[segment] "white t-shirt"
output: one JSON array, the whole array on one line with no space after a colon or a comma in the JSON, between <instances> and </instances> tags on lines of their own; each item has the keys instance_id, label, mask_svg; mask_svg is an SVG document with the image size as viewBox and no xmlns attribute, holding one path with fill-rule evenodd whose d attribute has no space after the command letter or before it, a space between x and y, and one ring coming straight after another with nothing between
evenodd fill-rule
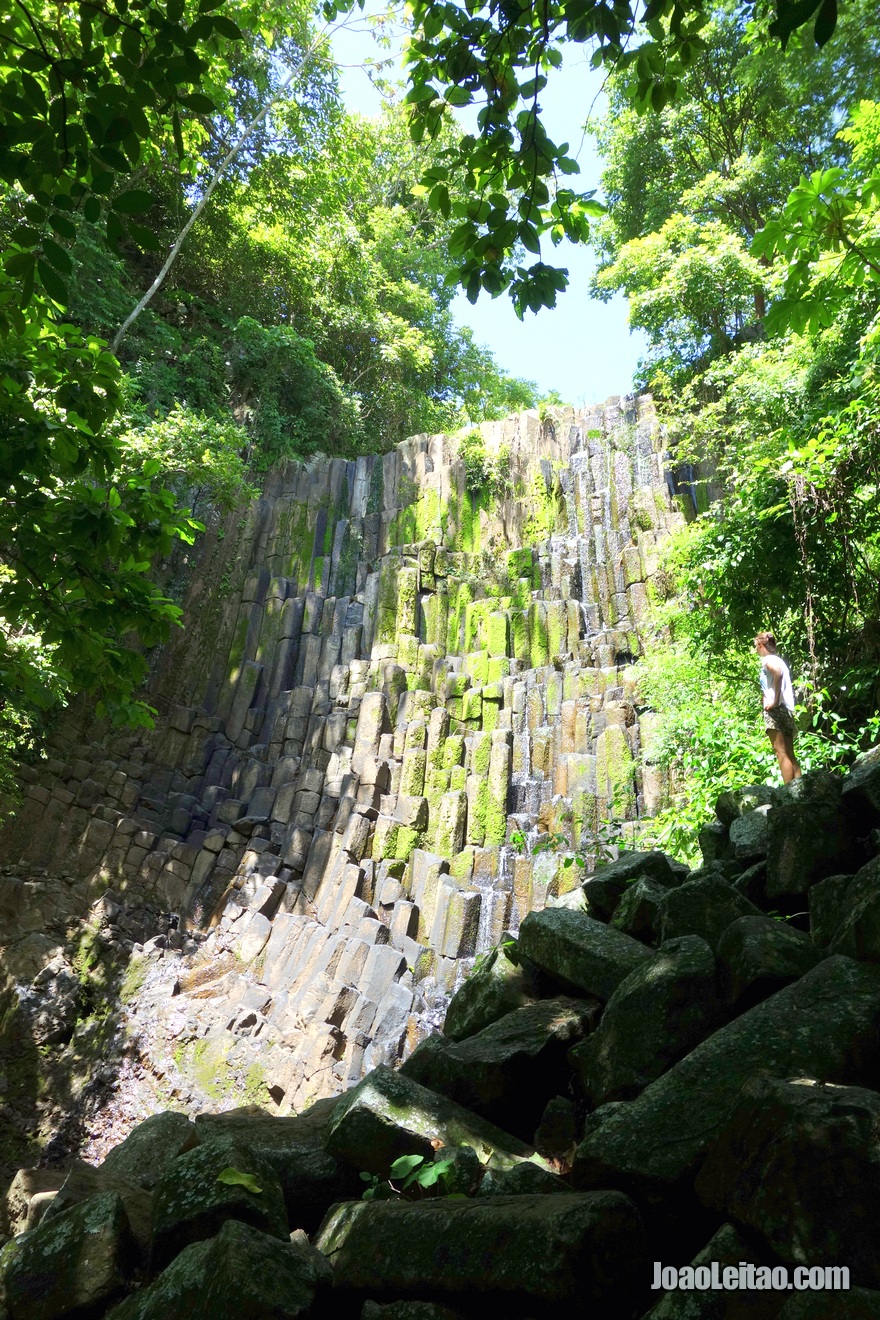
<instances>
[{"instance_id":1,"label":"white t-shirt","mask_svg":"<svg viewBox=\"0 0 880 1320\"><path fill-rule=\"evenodd\" d=\"M781 689L781 703L791 711L795 709L794 693L789 668L780 657L776 656L782 670ZM775 692L775 676L762 664L760 675L760 681L762 692Z\"/></svg>"}]
</instances>

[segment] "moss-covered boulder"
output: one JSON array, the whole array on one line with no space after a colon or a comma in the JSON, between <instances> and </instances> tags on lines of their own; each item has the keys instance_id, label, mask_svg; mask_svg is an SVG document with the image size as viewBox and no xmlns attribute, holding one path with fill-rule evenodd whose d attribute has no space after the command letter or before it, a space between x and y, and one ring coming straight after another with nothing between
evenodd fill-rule
<instances>
[{"instance_id":1,"label":"moss-covered boulder","mask_svg":"<svg viewBox=\"0 0 880 1320\"><path fill-rule=\"evenodd\" d=\"M582 1089L596 1107L612 1100L632 1099L721 1025L722 1013L717 984L716 961L708 945L698 937L688 936L667 942L653 958L641 964L623 980L609 1000L595 1035L571 1050L570 1057Z\"/></svg>"},{"instance_id":2,"label":"moss-covered boulder","mask_svg":"<svg viewBox=\"0 0 880 1320\"><path fill-rule=\"evenodd\" d=\"M629 1104L621 1105L578 1148L573 1172L575 1186L637 1188L645 1195L665 1202L685 1192L710 1143L734 1113L741 1088L761 1073L784 1078L802 1074L840 1083L873 1086L880 1067L880 967L832 956L798 980L711 1035Z\"/></svg>"},{"instance_id":3,"label":"moss-covered boulder","mask_svg":"<svg viewBox=\"0 0 880 1320\"><path fill-rule=\"evenodd\" d=\"M876 1231L880 1213L880 1095L869 1089L822 1084L805 1078L789 1081L763 1077L755 1080L742 1092L730 1121L710 1149L696 1183L697 1192L705 1205L722 1213L759 1237L768 1249L789 1265L846 1265L854 1282L871 1288L880 1287L880 1240Z\"/></svg>"},{"instance_id":4,"label":"moss-covered boulder","mask_svg":"<svg viewBox=\"0 0 880 1320\"><path fill-rule=\"evenodd\" d=\"M562 986L574 989L606 1001L623 979L652 954L641 943L619 931L613 929L583 913L559 907L529 914L522 923L518 944L519 952Z\"/></svg>"},{"instance_id":5,"label":"moss-covered boulder","mask_svg":"<svg viewBox=\"0 0 880 1320\"><path fill-rule=\"evenodd\" d=\"M195 1126L184 1113L165 1111L152 1115L136 1126L125 1140L108 1153L101 1166L104 1172L113 1174L148 1190L153 1188L166 1164L198 1141Z\"/></svg>"},{"instance_id":6,"label":"moss-covered boulder","mask_svg":"<svg viewBox=\"0 0 880 1320\"><path fill-rule=\"evenodd\" d=\"M122 1200L116 1193L104 1193L76 1206L8 1243L0 1254L0 1313L12 1320L59 1320L71 1314L96 1313L124 1290L132 1276L138 1254Z\"/></svg>"},{"instance_id":7,"label":"moss-covered boulder","mask_svg":"<svg viewBox=\"0 0 880 1320\"><path fill-rule=\"evenodd\" d=\"M744 1011L803 975L815 965L819 958L819 952L807 934L782 922L763 915L739 917L727 927L719 942L717 952L724 993L728 1003L738 1012Z\"/></svg>"},{"instance_id":8,"label":"moss-covered boulder","mask_svg":"<svg viewBox=\"0 0 880 1320\"><path fill-rule=\"evenodd\" d=\"M601 1315L604 1320L631 1315L634 1294L647 1272L642 1224L634 1203L618 1193L605 1191L578 1195L505 1196L463 1201L440 1199L417 1202L347 1203L334 1208L315 1243L331 1262L335 1291L436 1300L455 1305L460 1299L470 1312L477 1301L503 1316L559 1317L561 1308L573 1308L572 1314Z\"/></svg>"},{"instance_id":9,"label":"moss-covered boulder","mask_svg":"<svg viewBox=\"0 0 880 1320\"><path fill-rule=\"evenodd\" d=\"M188 1245L215 1235L227 1220L237 1219L278 1239L287 1239L289 1231L282 1191L278 1177L267 1159L240 1142L214 1140L202 1144L178 1158L163 1174L154 1190L153 1215L153 1266L161 1268Z\"/></svg>"},{"instance_id":10,"label":"moss-covered boulder","mask_svg":"<svg viewBox=\"0 0 880 1320\"><path fill-rule=\"evenodd\" d=\"M127 1299L111 1311L106 1320L243 1320L295 1320L312 1314L316 1291L329 1282L330 1270L323 1258L311 1248L303 1235L295 1235L292 1241L281 1242L237 1220L227 1220L213 1239L188 1245L151 1285Z\"/></svg>"},{"instance_id":11,"label":"moss-covered boulder","mask_svg":"<svg viewBox=\"0 0 880 1320\"><path fill-rule=\"evenodd\" d=\"M556 997L518 1008L477 1033L457 1043L435 1034L424 1041L401 1067L403 1074L454 1100L527 1141L531 1141L548 1100L566 1087L569 1075L566 1053L594 1026L599 1014L599 1003Z\"/></svg>"},{"instance_id":12,"label":"moss-covered boulder","mask_svg":"<svg viewBox=\"0 0 880 1320\"><path fill-rule=\"evenodd\" d=\"M446 1097L438 1094L399 1072L381 1065L338 1101L328 1132L328 1148L356 1168L387 1178L392 1163L402 1155L417 1154L431 1160L437 1144L473 1146L483 1162L502 1168L534 1154L529 1146Z\"/></svg>"},{"instance_id":13,"label":"moss-covered boulder","mask_svg":"<svg viewBox=\"0 0 880 1320\"><path fill-rule=\"evenodd\" d=\"M520 1008L532 998L532 979L516 958L513 940L489 951L474 967L470 975L455 993L449 1004L443 1029L445 1035L452 1040L460 1040L475 1034L515 1009Z\"/></svg>"},{"instance_id":14,"label":"moss-covered boulder","mask_svg":"<svg viewBox=\"0 0 880 1320\"><path fill-rule=\"evenodd\" d=\"M753 903L717 874L706 874L702 878L691 880L667 893L661 903L659 914L660 937L664 941L686 935L698 936L714 950L724 932L733 920L745 916L761 916L760 911Z\"/></svg>"}]
</instances>

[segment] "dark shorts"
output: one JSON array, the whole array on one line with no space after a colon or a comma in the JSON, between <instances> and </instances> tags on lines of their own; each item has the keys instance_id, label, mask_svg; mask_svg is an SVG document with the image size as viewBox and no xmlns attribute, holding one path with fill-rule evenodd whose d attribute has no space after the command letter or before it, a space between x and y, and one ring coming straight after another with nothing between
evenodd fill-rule
<instances>
[{"instance_id":1,"label":"dark shorts","mask_svg":"<svg viewBox=\"0 0 880 1320\"><path fill-rule=\"evenodd\" d=\"M788 736L793 736L795 731L793 715L790 709L784 705L780 704L763 711L765 729L769 731L778 731Z\"/></svg>"}]
</instances>

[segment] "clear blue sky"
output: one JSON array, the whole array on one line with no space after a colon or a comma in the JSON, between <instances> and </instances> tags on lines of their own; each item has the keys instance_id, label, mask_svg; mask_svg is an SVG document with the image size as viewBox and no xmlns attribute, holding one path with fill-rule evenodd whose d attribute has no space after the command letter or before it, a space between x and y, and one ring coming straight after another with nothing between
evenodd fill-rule
<instances>
[{"instance_id":1,"label":"clear blue sky","mask_svg":"<svg viewBox=\"0 0 880 1320\"><path fill-rule=\"evenodd\" d=\"M471 327L478 341L490 346L503 369L536 382L543 393L556 388L567 401L577 404L600 402L610 395L630 392L633 372L645 346L641 332L629 333L625 300L618 296L607 304L589 298L589 279L595 263L590 249L565 243L554 249L548 240L542 259L568 268L570 283L555 309L526 314L523 322L518 321L506 294L494 300L483 293L474 307L459 293L452 306L458 322ZM589 113L601 113L600 74L588 68L588 52L576 48L566 52L566 64L554 74L541 98L545 125L553 141L568 141L582 171L571 179L572 187L598 190L601 165L591 139L583 134L582 124ZM360 16L333 36L334 53L341 68L341 88L348 108L363 114L377 114L381 100L362 66L365 60L389 57L375 45L367 21Z\"/></svg>"}]
</instances>

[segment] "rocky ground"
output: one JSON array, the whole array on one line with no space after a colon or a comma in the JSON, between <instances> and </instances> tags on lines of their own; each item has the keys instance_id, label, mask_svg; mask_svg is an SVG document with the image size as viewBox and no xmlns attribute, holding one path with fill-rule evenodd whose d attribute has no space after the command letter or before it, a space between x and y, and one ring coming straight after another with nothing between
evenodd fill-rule
<instances>
[{"instance_id":1,"label":"rocky ground","mask_svg":"<svg viewBox=\"0 0 880 1320\"><path fill-rule=\"evenodd\" d=\"M172 929L142 944L128 987L133 1006L114 1025L125 1048L104 1050L94 1097L81 1100L93 1128L81 1150L101 1161L20 1170L5 1197L7 1244L0 1256L1 1320L294 1320L468 1320L489 1311L518 1320L548 1320L563 1313L658 1320L797 1320L880 1317L880 1203L875 1176L880 1126L880 751L864 758L844 780L819 772L783 790L752 789L723 795L716 822L702 833L706 865L693 873L659 852L625 854L551 907L527 916L518 935L487 957L452 998L442 1031L425 1039L399 1069L379 1066L345 1094L286 1118L229 1093L206 1105L208 1076L190 1068L198 991L217 983L224 933L191 949ZM803 1266L845 1266L853 1287L819 1294L752 1287L736 1292L651 1291L654 1260L673 1266L748 1266L758 1279ZM53 972L59 1002L74 991L60 965ZM46 1005L28 1020L52 1024ZM114 926L105 907L95 927ZM153 1104L165 1111L137 1122Z\"/></svg>"}]
</instances>

